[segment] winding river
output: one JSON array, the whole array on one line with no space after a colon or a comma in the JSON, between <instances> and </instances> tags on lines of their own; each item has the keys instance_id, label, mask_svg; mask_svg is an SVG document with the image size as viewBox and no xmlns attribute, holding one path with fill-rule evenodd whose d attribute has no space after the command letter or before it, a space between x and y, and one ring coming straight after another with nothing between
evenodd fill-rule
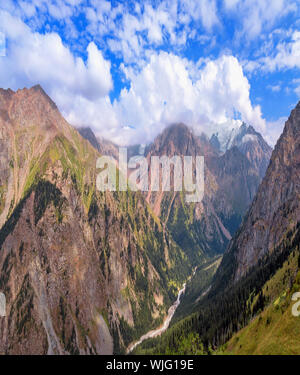
<instances>
[{"instance_id":1,"label":"winding river","mask_svg":"<svg viewBox=\"0 0 300 375\"><path fill-rule=\"evenodd\" d=\"M134 349L144 341L150 338L153 338L159 336L168 329L170 323L173 317L176 310L180 304L180 300L182 295L184 294L186 287L186 283L184 283L183 287L179 292L177 298L177 299L173 305L169 308L167 317L166 318L163 324L160 328L150 331L144 335L136 342L130 345L128 349L127 350L127 354L131 353ZM194 269L193 275L195 274L195 270Z\"/></svg>"}]
</instances>

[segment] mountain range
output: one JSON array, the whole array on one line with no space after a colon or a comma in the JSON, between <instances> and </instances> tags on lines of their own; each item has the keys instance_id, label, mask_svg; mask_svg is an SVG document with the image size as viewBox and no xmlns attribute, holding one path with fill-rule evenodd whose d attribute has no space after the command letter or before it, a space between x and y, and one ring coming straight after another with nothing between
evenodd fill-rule
<instances>
[{"instance_id":1,"label":"mountain range","mask_svg":"<svg viewBox=\"0 0 300 375\"><path fill-rule=\"evenodd\" d=\"M94 134L90 128L75 129L63 118L55 104L39 85L28 89L14 91L0 89L0 289L7 299L7 318L0 320L0 354L124 354L129 345L151 329L161 325L180 288L194 271L195 277L188 283L184 310L165 334L136 349L148 353L180 353L184 342L188 354L192 354L193 342L201 343L197 351L207 352L220 349L242 328L278 298L279 289L274 287L282 268L290 275L280 282L280 292L289 295L297 283L297 255L299 251L299 230L300 104L294 109L274 150L252 126L243 124L224 135L214 134L210 139L204 134L197 134L185 124L178 123L168 126L148 145L128 146L128 158L138 154L150 161L152 156L204 156L205 191L203 201L196 203L186 203L183 192L161 191L136 192L132 191L99 192L96 188L96 159L103 154L118 159L118 145ZM224 350L238 350L232 342Z\"/></svg>"},{"instance_id":2,"label":"mountain range","mask_svg":"<svg viewBox=\"0 0 300 375\"><path fill-rule=\"evenodd\" d=\"M300 216L299 202L300 174L300 102L292 112L274 149L265 175L240 226L229 243L219 266L208 272L208 268L199 270L195 277L206 289L200 289L198 295L194 280L187 288L187 297L195 300L188 300L191 312L185 311L186 316L180 316L166 334L159 338L145 343L137 352L145 354L157 353L164 354L299 354L299 340L300 324L296 309L300 286Z\"/></svg>"},{"instance_id":3,"label":"mountain range","mask_svg":"<svg viewBox=\"0 0 300 375\"><path fill-rule=\"evenodd\" d=\"M101 193L96 190L96 160L99 155L98 151L82 138L78 132L65 121L52 101L39 86L18 91L0 90L1 197L0 264L0 288L6 296L7 306L7 318L0 321L0 352L14 354L76 353L85 354L110 354L124 351L129 343L137 338L149 327L159 325L176 296L177 291L187 277L191 266L189 261L162 225L141 194L128 192L111 192Z\"/></svg>"},{"instance_id":4,"label":"mountain range","mask_svg":"<svg viewBox=\"0 0 300 375\"><path fill-rule=\"evenodd\" d=\"M224 252L229 241L239 226L246 211L253 199L263 176L272 151L271 147L263 140L262 136L251 127L244 124L240 127L240 133L236 135L231 147L224 153L214 147L213 142L207 138L205 134L195 135L191 129L183 123L170 125L150 144L143 150L149 164L151 156L157 156L161 157L165 155L171 158L176 155L182 157L186 155L194 157L199 156L204 156L205 162L205 191L204 200L197 204L185 205L182 193L174 192L171 185L171 192L154 192L150 191L144 196L155 213L169 230L175 240L182 249L188 253L188 257L193 260L196 266L206 255L216 255ZM106 155L112 156L118 161L118 150L116 145L113 152L111 142L101 139L97 139L90 128L84 128L79 130L82 136L89 140L91 144L99 150L107 151ZM139 154L139 146L131 146L128 150L128 157ZM238 140L248 138L243 144Z\"/></svg>"}]
</instances>

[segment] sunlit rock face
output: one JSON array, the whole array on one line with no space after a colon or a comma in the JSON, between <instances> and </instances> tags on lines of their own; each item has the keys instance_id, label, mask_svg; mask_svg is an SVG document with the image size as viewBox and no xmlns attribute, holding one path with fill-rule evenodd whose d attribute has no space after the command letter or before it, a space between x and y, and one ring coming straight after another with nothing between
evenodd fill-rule
<instances>
[{"instance_id":1,"label":"sunlit rock face","mask_svg":"<svg viewBox=\"0 0 300 375\"><path fill-rule=\"evenodd\" d=\"M0 90L0 284L0 289L6 297L6 318L0 320L0 353L21 354L108 354L125 352L129 344L150 329L161 323L191 269L190 263L148 206L142 194L110 192L102 193L96 190L96 161L100 154L72 127L62 117L56 106L39 86L14 92L10 90Z\"/></svg>"},{"instance_id":2,"label":"sunlit rock face","mask_svg":"<svg viewBox=\"0 0 300 375\"><path fill-rule=\"evenodd\" d=\"M300 202L299 198L300 192L300 102L292 112L286 124L283 132L276 145L271 157L270 163L265 175L247 215L237 235L232 241L226 254L225 257L233 257L235 266L234 279L237 280L243 276L251 266L255 265L262 256L267 253L271 253L284 240L287 233L294 230L300 219ZM222 272L222 265L219 271Z\"/></svg>"}]
</instances>

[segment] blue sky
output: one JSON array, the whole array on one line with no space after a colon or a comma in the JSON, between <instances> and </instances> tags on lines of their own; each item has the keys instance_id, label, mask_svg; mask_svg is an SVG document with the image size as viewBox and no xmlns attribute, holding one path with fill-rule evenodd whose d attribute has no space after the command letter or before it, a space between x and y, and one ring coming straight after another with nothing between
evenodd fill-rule
<instances>
[{"instance_id":1,"label":"blue sky","mask_svg":"<svg viewBox=\"0 0 300 375\"><path fill-rule=\"evenodd\" d=\"M265 136L269 143L274 144L282 129L283 123L300 98L300 0L168 0L144 1L29 0L21 1L1 0L0 5L0 32L5 36L6 54L0 58L0 87L18 89L40 83L57 104L68 121L76 126L90 126L99 135L119 143L149 142L170 122L184 121L199 133L203 131L209 135L213 132L226 130L239 125L239 119L252 125ZM0 56L3 43L0 36Z\"/></svg>"}]
</instances>

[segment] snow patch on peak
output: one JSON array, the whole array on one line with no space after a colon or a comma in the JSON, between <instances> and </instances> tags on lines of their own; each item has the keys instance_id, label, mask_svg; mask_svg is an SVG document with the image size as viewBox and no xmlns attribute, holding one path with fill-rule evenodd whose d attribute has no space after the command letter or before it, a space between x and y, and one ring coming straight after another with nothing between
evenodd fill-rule
<instances>
[{"instance_id":1,"label":"snow patch on peak","mask_svg":"<svg viewBox=\"0 0 300 375\"><path fill-rule=\"evenodd\" d=\"M245 135L244 135L241 141L241 143L254 142L258 142L258 138L257 135L251 134L247 134Z\"/></svg>"},{"instance_id":2,"label":"snow patch on peak","mask_svg":"<svg viewBox=\"0 0 300 375\"><path fill-rule=\"evenodd\" d=\"M228 127L221 131L216 133L211 137L211 141L213 144L218 146L219 150L224 153L225 152L234 146L238 147L245 143L250 142L258 142L258 138L253 128L243 122L239 121L234 121L231 128Z\"/></svg>"}]
</instances>

